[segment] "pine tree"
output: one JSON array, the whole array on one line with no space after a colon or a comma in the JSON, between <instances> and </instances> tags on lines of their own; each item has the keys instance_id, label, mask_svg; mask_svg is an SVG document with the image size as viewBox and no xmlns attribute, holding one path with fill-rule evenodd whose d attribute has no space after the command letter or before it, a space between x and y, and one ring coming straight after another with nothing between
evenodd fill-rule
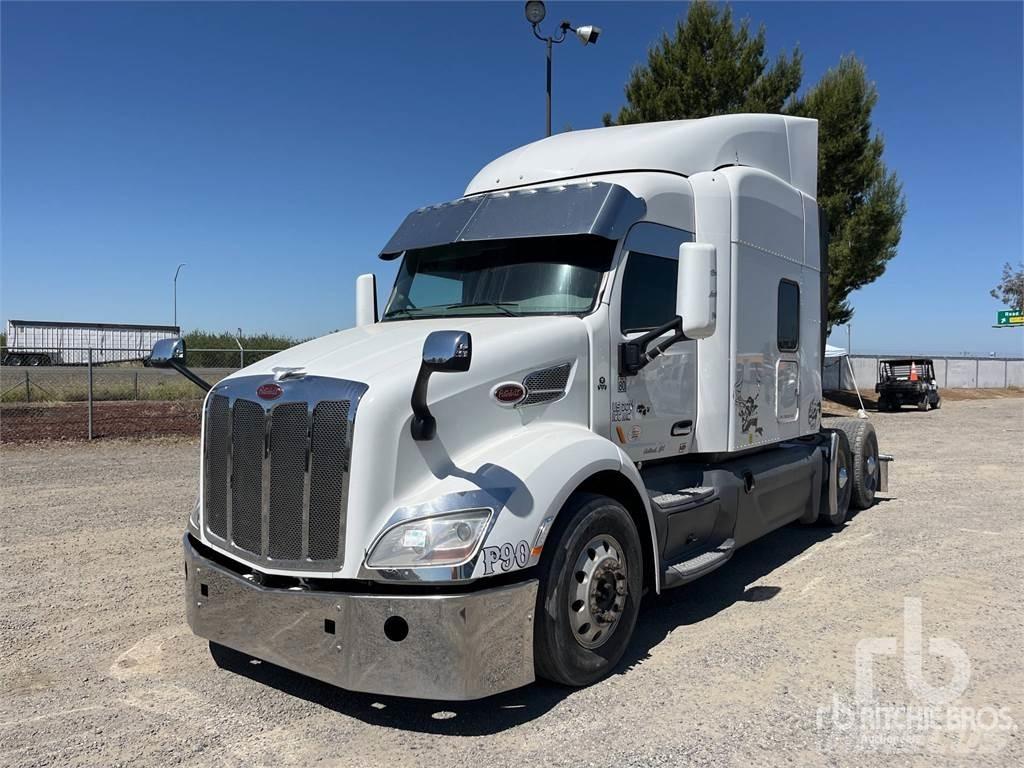
<instances>
[{"instance_id":1,"label":"pine tree","mask_svg":"<svg viewBox=\"0 0 1024 768\"><path fill-rule=\"evenodd\" d=\"M872 134L871 115L878 98L876 87L868 80L864 64L852 56L845 57L802 97L796 97L802 80L802 57L798 48L770 62L765 53L765 27L751 37L749 18L735 24L731 9L700 0L691 4L685 19L678 21L674 37L664 35L649 51L647 65L634 69L625 88L626 102L614 122L618 124L683 119L739 112L787 113L819 120L818 202L828 215L830 242L830 275L829 327L849 321L853 313L848 301L849 293L877 279L896 252L906 207L900 182L882 161L884 142L877 133ZM610 114L604 115L605 125L614 124Z\"/></svg>"},{"instance_id":2,"label":"pine tree","mask_svg":"<svg viewBox=\"0 0 1024 768\"><path fill-rule=\"evenodd\" d=\"M884 140L871 130L871 113L878 100L877 89L868 79L863 62L847 55L801 98L788 105L787 113L817 119L819 123L818 178L818 204L826 213L829 223L829 326L849 322L854 312L848 302L849 293L881 277L887 264L896 254L906 207L900 182L882 161Z\"/></svg>"},{"instance_id":3,"label":"pine tree","mask_svg":"<svg viewBox=\"0 0 1024 768\"><path fill-rule=\"evenodd\" d=\"M614 122L618 124L683 119L741 112L779 112L797 90L802 78L802 57L798 48L789 57L782 53L770 67L765 52L765 30L763 26L751 38L749 18L735 26L730 6L719 9L710 3L699 0L690 5L686 19L677 22L675 34L671 39L667 34L649 50L647 66L635 68L625 89L627 101ZM609 113L603 118L606 125L614 124Z\"/></svg>"}]
</instances>

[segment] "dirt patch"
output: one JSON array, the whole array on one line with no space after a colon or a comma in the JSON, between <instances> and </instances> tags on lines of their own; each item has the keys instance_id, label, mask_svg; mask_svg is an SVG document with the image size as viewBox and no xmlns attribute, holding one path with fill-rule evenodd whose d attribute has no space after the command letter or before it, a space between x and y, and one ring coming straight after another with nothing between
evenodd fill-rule
<instances>
[{"instance_id":1,"label":"dirt patch","mask_svg":"<svg viewBox=\"0 0 1024 768\"><path fill-rule=\"evenodd\" d=\"M93 438L140 437L152 437L170 435L198 436L201 422L201 400L175 402L155 401L93 403ZM86 403L49 403L45 404L5 404L0 411L0 444L48 441L76 441L88 439L88 407Z\"/></svg>"},{"instance_id":2,"label":"dirt patch","mask_svg":"<svg viewBox=\"0 0 1024 768\"><path fill-rule=\"evenodd\" d=\"M1018 727L1024 722L1023 607L1017 586L1024 581L1022 494L1024 400L994 399L944 404L940 411L871 414L882 450L895 455L889 494L876 506L852 516L842 530L792 525L741 549L726 566L690 585L645 599L631 647L615 675L579 691L542 683L476 702L424 702L346 692L266 664L247 664L242 673L217 668L204 641L191 635L184 618L181 536L198 488L198 439L172 438L4 446L0 454L4 535L0 550L9 578L0 581L0 766L258 767L425 768L472 765L619 768L670 766L929 768L1024 765L1024 741L1018 732L984 731L976 743L932 741L901 755L868 741L848 745L827 728L833 700L850 703L856 693L856 654L861 640L895 638L901 652L873 657L874 700L885 706L920 706L904 665L906 599L921 600L918 677L937 690L951 681L951 661L929 649L934 638L963 650L971 662L970 681L952 706L978 712L1005 706ZM871 737L875 731L851 727L849 733Z\"/></svg>"}]
</instances>

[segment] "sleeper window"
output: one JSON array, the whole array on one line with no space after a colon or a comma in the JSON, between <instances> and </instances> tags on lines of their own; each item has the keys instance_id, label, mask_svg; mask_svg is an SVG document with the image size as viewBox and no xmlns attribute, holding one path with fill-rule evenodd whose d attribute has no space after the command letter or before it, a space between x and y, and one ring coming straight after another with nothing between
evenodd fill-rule
<instances>
[{"instance_id":1,"label":"sleeper window","mask_svg":"<svg viewBox=\"0 0 1024 768\"><path fill-rule=\"evenodd\" d=\"M676 314L676 296L677 264L676 260L631 251L628 257L623 280L621 304L621 328L623 334L654 329L672 320Z\"/></svg>"},{"instance_id":2,"label":"sleeper window","mask_svg":"<svg viewBox=\"0 0 1024 768\"><path fill-rule=\"evenodd\" d=\"M799 307L800 303L799 286L794 282L787 280L783 280L779 283L778 294L777 339L778 350L782 352L789 352L796 351L799 346Z\"/></svg>"}]
</instances>

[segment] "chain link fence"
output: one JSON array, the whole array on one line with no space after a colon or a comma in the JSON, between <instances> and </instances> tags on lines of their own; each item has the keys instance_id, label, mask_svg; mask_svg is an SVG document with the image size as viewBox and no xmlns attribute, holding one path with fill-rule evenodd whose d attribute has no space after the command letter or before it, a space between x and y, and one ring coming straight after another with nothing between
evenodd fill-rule
<instances>
[{"instance_id":1,"label":"chain link fence","mask_svg":"<svg viewBox=\"0 0 1024 768\"><path fill-rule=\"evenodd\" d=\"M58 350L34 349L28 354L9 355L7 348L0 348L0 402L0 442L21 442L45 439L90 439L109 436L147 436L157 434L198 434L200 405L204 394L203 390L173 370L144 367L142 360L150 351L122 349L78 349L73 359L83 359L83 364L57 366L44 364L56 358ZM214 384L235 370L263 359L281 350L237 349L188 349L188 365L203 379ZM67 358L68 349L60 352Z\"/></svg>"}]
</instances>

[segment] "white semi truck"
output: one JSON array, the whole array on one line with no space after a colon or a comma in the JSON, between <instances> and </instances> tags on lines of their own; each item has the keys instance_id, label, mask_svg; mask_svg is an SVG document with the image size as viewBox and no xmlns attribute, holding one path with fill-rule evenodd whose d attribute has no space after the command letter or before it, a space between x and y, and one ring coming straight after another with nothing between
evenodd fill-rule
<instances>
[{"instance_id":1,"label":"white semi truck","mask_svg":"<svg viewBox=\"0 0 1024 768\"><path fill-rule=\"evenodd\" d=\"M209 391L203 412L200 492L184 538L188 622L222 664L255 657L351 690L432 699L473 699L531 683L537 676L574 686L591 684L617 665L631 639L642 595L689 582L724 565L738 548L792 521L841 526L850 506L867 507L886 486L887 464L869 422L853 419L824 430L820 423L828 261L816 196L816 121L770 115L738 115L571 132L523 146L486 165L457 200L411 212L379 255L400 265L389 300L378 318L374 277L357 280L356 327L299 345L232 374ZM166 341L155 347L151 363L186 370L182 342Z\"/></svg>"}]
</instances>

